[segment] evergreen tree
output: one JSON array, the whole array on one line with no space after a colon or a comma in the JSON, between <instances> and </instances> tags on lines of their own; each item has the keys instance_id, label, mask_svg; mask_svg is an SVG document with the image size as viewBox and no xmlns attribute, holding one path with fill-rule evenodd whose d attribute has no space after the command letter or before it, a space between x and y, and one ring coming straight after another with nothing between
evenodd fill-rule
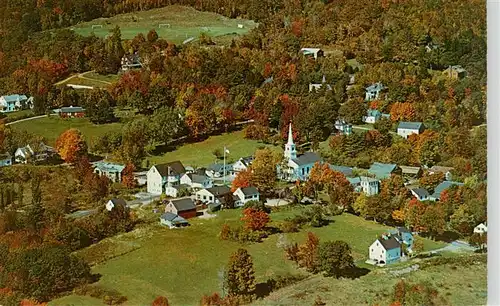
<instances>
[{"instance_id":1,"label":"evergreen tree","mask_svg":"<svg viewBox=\"0 0 500 306\"><path fill-rule=\"evenodd\" d=\"M36 174L32 176L31 183L32 205L27 215L27 222L32 229L36 231L40 230L43 225L44 213L44 209L42 205L42 192L40 186L40 177Z\"/></svg>"},{"instance_id":2,"label":"evergreen tree","mask_svg":"<svg viewBox=\"0 0 500 306\"><path fill-rule=\"evenodd\" d=\"M325 273L326 276L332 276L339 277L345 275L346 271L354 266L353 258L351 254L351 250L349 245L343 241L329 241L322 244L319 249L319 257L321 268Z\"/></svg>"},{"instance_id":3,"label":"evergreen tree","mask_svg":"<svg viewBox=\"0 0 500 306\"><path fill-rule=\"evenodd\" d=\"M255 288L255 280L253 264L252 258L247 250L241 248L231 255L228 265L226 277L226 284L228 291L229 295L242 296L249 296L254 292Z\"/></svg>"}]
</instances>

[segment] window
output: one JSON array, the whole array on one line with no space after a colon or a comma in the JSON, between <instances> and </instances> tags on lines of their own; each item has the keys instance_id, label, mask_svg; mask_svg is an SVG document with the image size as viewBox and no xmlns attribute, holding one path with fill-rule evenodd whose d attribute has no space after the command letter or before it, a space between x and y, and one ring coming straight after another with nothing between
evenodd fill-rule
<instances>
[{"instance_id":1,"label":"window","mask_svg":"<svg viewBox=\"0 0 500 306\"><path fill-rule=\"evenodd\" d=\"M382 258L382 255L380 255L380 258Z\"/></svg>"},{"instance_id":2,"label":"window","mask_svg":"<svg viewBox=\"0 0 500 306\"><path fill-rule=\"evenodd\" d=\"M204 194L203 199L204 200L206 200L206 196Z\"/></svg>"}]
</instances>

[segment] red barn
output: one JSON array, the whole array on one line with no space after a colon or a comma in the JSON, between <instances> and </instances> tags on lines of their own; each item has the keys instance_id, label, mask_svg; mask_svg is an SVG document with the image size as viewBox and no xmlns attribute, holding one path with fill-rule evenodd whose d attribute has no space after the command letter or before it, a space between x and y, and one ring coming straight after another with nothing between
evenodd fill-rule
<instances>
[{"instance_id":1,"label":"red barn","mask_svg":"<svg viewBox=\"0 0 500 306\"><path fill-rule=\"evenodd\" d=\"M183 198L181 199L172 200L166 205L165 209L165 213L172 213L180 216L184 218L185 219L196 217L196 206L194 202L191 198Z\"/></svg>"},{"instance_id":2,"label":"red barn","mask_svg":"<svg viewBox=\"0 0 500 306\"><path fill-rule=\"evenodd\" d=\"M63 118L80 118L85 116L85 109L81 107L75 107L72 106L68 107L62 107L59 111L59 116Z\"/></svg>"}]
</instances>

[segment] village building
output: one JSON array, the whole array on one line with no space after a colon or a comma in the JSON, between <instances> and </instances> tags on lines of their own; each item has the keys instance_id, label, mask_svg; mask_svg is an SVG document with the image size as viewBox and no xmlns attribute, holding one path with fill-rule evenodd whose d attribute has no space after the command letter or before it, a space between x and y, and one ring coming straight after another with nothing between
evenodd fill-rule
<instances>
[{"instance_id":1,"label":"village building","mask_svg":"<svg viewBox=\"0 0 500 306\"><path fill-rule=\"evenodd\" d=\"M422 171L421 167L403 166L399 166L401 169L403 177L408 178L416 179L421 177L422 173Z\"/></svg>"},{"instance_id":2,"label":"village building","mask_svg":"<svg viewBox=\"0 0 500 306\"><path fill-rule=\"evenodd\" d=\"M81 118L85 116L85 109L81 107L77 107L72 106L68 107L62 107L59 109L54 110L54 112L58 114L61 118Z\"/></svg>"},{"instance_id":3,"label":"village building","mask_svg":"<svg viewBox=\"0 0 500 306\"><path fill-rule=\"evenodd\" d=\"M213 186L215 187L204 189L198 190L195 194L195 199L202 202L206 204L221 204L221 199L230 194L232 195L230 188L226 186Z\"/></svg>"},{"instance_id":4,"label":"village building","mask_svg":"<svg viewBox=\"0 0 500 306\"><path fill-rule=\"evenodd\" d=\"M114 198L108 201L105 206L107 211L112 211L115 207L120 206L125 208L128 207L127 203L124 199Z\"/></svg>"},{"instance_id":5,"label":"village building","mask_svg":"<svg viewBox=\"0 0 500 306\"><path fill-rule=\"evenodd\" d=\"M180 178L186 171L183 165L180 161L174 161L169 163L155 165L151 167L147 174L147 192L149 193L158 195L163 193L165 189L165 185L171 186L175 186L180 184Z\"/></svg>"},{"instance_id":6,"label":"village building","mask_svg":"<svg viewBox=\"0 0 500 306\"><path fill-rule=\"evenodd\" d=\"M20 163L26 163L34 161L36 162L46 160L51 157L57 154L54 148L46 145L42 142L37 146L32 146L28 144L27 146L18 148L14 154L14 158L15 162Z\"/></svg>"},{"instance_id":7,"label":"village building","mask_svg":"<svg viewBox=\"0 0 500 306\"><path fill-rule=\"evenodd\" d=\"M391 236L384 235L380 238L379 238L372 243L369 248L369 259L378 264L389 264L395 262L399 260L401 256L401 244L396 238Z\"/></svg>"},{"instance_id":8,"label":"village building","mask_svg":"<svg viewBox=\"0 0 500 306\"><path fill-rule=\"evenodd\" d=\"M180 179L180 184L182 185L186 185L192 188L193 189L198 189L211 188L213 185L213 179L205 175L201 175L194 173L185 173Z\"/></svg>"},{"instance_id":9,"label":"village building","mask_svg":"<svg viewBox=\"0 0 500 306\"><path fill-rule=\"evenodd\" d=\"M427 170L429 174L439 173L443 173L445 177L445 180L450 181L451 181L453 176L451 172L455 169L452 167L434 166L433 166Z\"/></svg>"},{"instance_id":10,"label":"village building","mask_svg":"<svg viewBox=\"0 0 500 306\"><path fill-rule=\"evenodd\" d=\"M483 234L487 233L487 227L486 223L481 223L475 227L473 231L474 233Z\"/></svg>"},{"instance_id":11,"label":"village building","mask_svg":"<svg viewBox=\"0 0 500 306\"><path fill-rule=\"evenodd\" d=\"M351 167L343 166L333 165L329 164L330 168L331 169L335 171L340 172L345 175L344 176L348 177L352 177L354 173L353 172L353 168Z\"/></svg>"},{"instance_id":12,"label":"village building","mask_svg":"<svg viewBox=\"0 0 500 306\"><path fill-rule=\"evenodd\" d=\"M361 177L347 178L347 179L351 184L356 192L362 192L368 196L370 196L375 195L379 193L380 183L381 182L377 179L371 178L370 177L360 176Z\"/></svg>"},{"instance_id":13,"label":"village building","mask_svg":"<svg viewBox=\"0 0 500 306\"><path fill-rule=\"evenodd\" d=\"M132 54L126 54L122 57L121 62L121 70L123 71L127 71L131 69L138 69L142 68L141 58L137 52L136 52Z\"/></svg>"},{"instance_id":14,"label":"village building","mask_svg":"<svg viewBox=\"0 0 500 306\"><path fill-rule=\"evenodd\" d=\"M378 110L374 109L370 109L368 110L367 111L367 115L365 116L363 116L362 121L366 123L373 124L380 120L382 117L382 113Z\"/></svg>"},{"instance_id":15,"label":"village building","mask_svg":"<svg viewBox=\"0 0 500 306\"><path fill-rule=\"evenodd\" d=\"M253 156L246 156L248 157L243 157L241 158L232 165L232 171L236 173L243 171L248 170L254 159Z\"/></svg>"},{"instance_id":16,"label":"village building","mask_svg":"<svg viewBox=\"0 0 500 306\"><path fill-rule=\"evenodd\" d=\"M420 201L425 201L429 200L429 197L430 195L427 189L423 188L413 188L409 190L415 198Z\"/></svg>"},{"instance_id":17,"label":"village building","mask_svg":"<svg viewBox=\"0 0 500 306\"><path fill-rule=\"evenodd\" d=\"M0 112L11 112L16 111L22 109L32 109L33 107L33 97L28 98L26 95L22 95L14 94L16 95L11 95L1 96L0 99Z\"/></svg>"},{"instance_id":18,"label":"village building","mask_svg":"<svg viewBox=\"0 0 500 306\"><path fill-rule=\"evenodd\" d=\"M322 160L320 156L313 152L307 152L301 155L297 155L296 146L294 143L292 131L292 124L290 123L289 127L288 140L285 145L284 156L284 165L278 165L278 173L280 178L287 181L298 181L296 180L306 181L310 174L312 168L316 162L321 162Z\"/></svg>"},{"instance_id":19,"label":"village building","mask_svg":"<svg viewBox=\"0 0 500 306\"><path fill-rule=\"evenodd\" d=\"M11 166L12 164L12 157L10 153L7 152L3 154L0 154L0 167L5 166Z\"/></svg>"},{"instance_id":20,"label":"village building","mask_svg":"<svg viewBox=\"0 0 500 306\"><path fill-rule=\"evenodd\" d=\"M322 82L320 83L310 83L309 86L309 92L312 92L313 90L318 91L324 86L326 85L326 90L331 91L332 89L331 85L326 83L326 79L324 75L323 74Z\"/></svg>"},{"instance_id":21,"label":"village building","mask_svg":"<svg viewBox=\"0 0 500 306\"><path fill-rule=\"evenodd\" d=\"M463 186L464 184L459 182L449 181L443 181L434 189L434 193L433 194L429 196L429 200L434 201L439 201L441 196L441 193L446 190L453 186Z\"/></svg>"},{"instance_id":22,"label":"village building","mask_svg":"<svg viewBox=\"0 0 500 306\"><path fill-rule=\"evenodd\" d=\"M419 122L400 122L397 129L397 134L402 137L406 139L411 135L414 134L422 134L425 129L423 123Z\"/></svg>"},{"instance_id":23,"label":"village building","mask_svg":"<svg viewBox=\"0 0 500 306\"><path fill-rule=\"evenodd\" d=\"M395 164L389 164L374 162L371 166L368 171L368 173L373 175L378 179L382 180L383 179L389 178L392 174L401 174L401 169Z\"/></svg>"},{"instance_id":24,"label":"village building","mask_svg":"<svg viewBox=\"0 0 500 306\"><path fill-rule=\"evenodd\" d=\"M257 188L251 186L249 187L239 188L232 194L237 197L237 201L235 203L236 206L244 206L247 202L252 201L259 201L259 197L260 195L257 189Z\"/></svg>"},{"instance_id":25,"label":"village building","mask_svg":"<svg viewBox=\"0 0 500 306\"><path fill-rule=\"evenodd\" d=\"M216 164L212 164L206 169L206 173L209 177L216 178L220 178L225 176L234 174L233 169L233 165L231 164L226 164L226 165L218 163L214 163Z\"/></svg>"},{"instance_id":26,"label":"village building","mask_svg":"<svg viewBox=\"0 0 500 306\"><path fill-rule=\"evenodd\" d=\"M163 214L160 217L160 224L163 225L167 226L171 229L176 228L180 228L185 227L189 225L189 222L185 219L179 215L168 212Z\"/></svg>"},{"instance_id":27,"label":"village building","mask_svg":"<svg viewBox=\"0 0 500 306\"><path fill-rule=\"evenodd\" d=\"M467 76L467 72L462 66L458 65L453 65L455 66L450 66L441 73L451 79L457 80L458 79L462 79L466 77Z\"/></svg>"},{"instance_id":28,"label":"village building","mask_svg":"<svg viewBox=\"0 0 500 306\"><path fill-rule=\"evenodd\" d=\"M318 48L303 48L299 51L305 56L312 57L316 60L317 59L324 56L324 52L322 49Z\"/></svg>"},{"instance_id":29,"label":"village building","mask_svg":"<svg viewBox=\"0 0 500 306\"><path fill-rule=\"evenodd\" d=\"M369 101L378 100L381 98L381 94L385 87L382 83L378 82L377 82L365 88L366 93L365 94L365 101Z\"/></svg>"},{"instance_id":30,"label":"village building","mask_svg":"<svg viewBox=\"0 0 500 306\"><path fill-rule=\"evenodd\" d=\"M188 198L183 198L179 199L171 200L166 204L165 209L165 213L170 213L178 215L184 218L185 219L196 217L197 213L196 206L194 202L191 198L187 197Z\"/></svg>"},{"instance_id":31,"label":"village building","mask_svg":"<svg viewBox=\"0 0 500 306\"><path fill-rule=\"evenodd\" d=\"M341 119L335 121L335 129L344 135L351 135L352 133L352 124L347 123L345 120Z\"/></svg>"},{"instance_id":32,"label":"village building","mask_svg":"<svg viewBox=\"0 0 500 306\"><path fill-rule=\"evenodd\" d=\"M97 161L99 162L95 162L91 165L94 167L94 173L95 173L101 176L105 176L111 180L113 182L121 182L122 178L122 173L125 168L125 166L123 165L106 162L102 161Z\"/></svg>"},{"instance_id":33,"label":"village building","mask_svg":"<svg viewBox=\"0 0 500 306\"><path fill-rule=\"evenodd\" d=\"M391 230L391 236L392 236L402 245L406 245L407 249L411 250L413 246L414 240L413 235L411 231L405 227L396 227L395 230Z\"/></svg>"},{"instance_id":34,"label":"village building","mask_svg":"<svg viewBox=\"0 0 500 306\"><path fill-rule=\"evenodd\" d=\"M164 194L170 197L176 198L186 196L190 194L190 190L191 188L189 185L185 184L180 184L176 185L166 184L165 187Z\"/></svg>"}]
</instances>

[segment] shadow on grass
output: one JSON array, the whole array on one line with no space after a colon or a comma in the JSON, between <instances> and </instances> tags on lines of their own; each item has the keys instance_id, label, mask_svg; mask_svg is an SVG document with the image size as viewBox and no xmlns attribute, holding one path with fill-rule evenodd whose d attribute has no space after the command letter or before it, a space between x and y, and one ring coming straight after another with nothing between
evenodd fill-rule
<instances>
[{"instance_id":1,"label":"shadow on grass","mask_svg":"<svg viewBox=\"0 0 500 306\"><path fill-rule=\"evenodd\" d=\"M446 231L440 235L436 235L434 238L434 240L439 241L450 243L460 238L460 237L457 233L449 231Z\"/></svg>"},{"instance_id":2,"label":"shadow on grass","mask_svg":"<svg viewBox=\"0 0 500 306\"><path fill-rule=\"evenodd\" d=\"M272 285L268 282L262 282L264 283L260 283L256 284L255 294L258 299L264 298L265 297L269 295L272 291Z\"/></svg>"},{"instance_id":3,"label":"shadow on grass","mask_svg":"<svg viewBox=\"0 0 500 306\"><path fill-rule=\"evenodd\" d=\"M352 268L346 271L343 277L351 279L356 279L366 275L371 272L370 271L369 269L355 266L355 267Z\"/></svg>"}]
</instances>

